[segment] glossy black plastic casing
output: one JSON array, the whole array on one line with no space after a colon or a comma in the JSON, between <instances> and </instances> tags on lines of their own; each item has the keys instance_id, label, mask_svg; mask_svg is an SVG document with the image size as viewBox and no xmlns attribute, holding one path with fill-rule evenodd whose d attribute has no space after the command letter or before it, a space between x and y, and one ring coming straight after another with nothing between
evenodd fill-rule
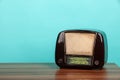
<instances>
[{"instance_id":1,"label":"glossy black plastic casing","mask_svg":"<svg viewBox=\"0 0 120 80\"><path fill-rule=\"evenodd\" d=\"M105 33L101 31L85 30L64 30L66 31L61 31L58 35L56 43L55 56L55 61L57 65L61 68L80 68L91 69L102 68L103 66L107 61L107 41ZM65 40L65 33L92 33L96 34L96 37L94 47L95 45L93 52L92 60L92 64L90 65L70 65L66 64L66 60L64 59L66 59Z\"/></svg>"}]
</instances>

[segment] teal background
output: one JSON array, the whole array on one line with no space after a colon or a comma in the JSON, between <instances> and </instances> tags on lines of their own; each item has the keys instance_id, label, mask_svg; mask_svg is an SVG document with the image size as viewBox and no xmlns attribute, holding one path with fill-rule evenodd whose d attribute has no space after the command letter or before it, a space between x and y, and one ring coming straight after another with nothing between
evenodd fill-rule
<instances>
[{"instance_id":1,"label":"teal background","mask_svg":"<svg viewBox=\"0 0 120 80\"><path fill-rule=\"evenodd\" d=\"M98 29L103 31L106 33L108 41L108 62L112 62L116 63L120 66L120 0L0 0L0 63L6 63L11 62L9 63L18 62L54 62L54 58L55 46L56 38L59 32L63 30L70 29Z\"/></svg>"}]
</instances>

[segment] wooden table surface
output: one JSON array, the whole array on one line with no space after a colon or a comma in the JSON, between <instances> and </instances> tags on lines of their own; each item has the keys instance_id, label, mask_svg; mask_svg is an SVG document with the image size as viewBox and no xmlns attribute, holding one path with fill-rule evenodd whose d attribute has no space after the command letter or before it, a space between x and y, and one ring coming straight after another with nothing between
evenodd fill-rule
<instances>
[{"instance_id":1,"label":"wooden table surface","mask_svg":"<svg viewBox=\"0 0 120 80\"><path fill-rule=\"evenodd\" d=\"M73 69L58 69L60 68L55 65L57 64L51 63L0 63L0 80L120 80L120 68L118 68L118 66L112 63L106 64L102 70L89 70Z\"/></svg>"}]
</instances>

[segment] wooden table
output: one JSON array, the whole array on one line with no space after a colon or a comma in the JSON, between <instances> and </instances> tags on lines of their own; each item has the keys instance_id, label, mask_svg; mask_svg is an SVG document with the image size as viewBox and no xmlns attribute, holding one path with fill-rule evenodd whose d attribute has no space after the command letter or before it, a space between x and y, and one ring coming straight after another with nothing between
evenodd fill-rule
<instances>
[{"instance_id":1,"label":"wooden table","mask_svg":"<svg viewBox=\"0 0 120 80\"><path fill-rule=\"evenodd\" d=\"M104 68L105 69L99 70L89 70L73 69L59 69L59 67L58 67L53 63L0 63L0 80L120 80L120 68L118 68L118 66L114 64L110 63L105 65Z\"/></svg>"}]
</instances>

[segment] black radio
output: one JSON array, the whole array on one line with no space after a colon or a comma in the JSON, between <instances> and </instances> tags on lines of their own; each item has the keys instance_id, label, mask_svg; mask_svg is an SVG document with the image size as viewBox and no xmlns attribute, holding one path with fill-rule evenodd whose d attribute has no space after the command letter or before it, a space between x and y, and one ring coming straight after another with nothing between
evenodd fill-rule
<instances>
[{"instance_id":1,"label":"black radio","mask_svg":"<svg viewBox=\"0 0 120 80\"><path fill-rule=\"evenodd\" d=\"M105 63L106 63L107 59L107 41L105 33L101 31L84 30L66 30L61 32L60 32L57 39L56 43L55 60L56 64L61 68L84 68L91 69L102 68Z\"/></svg>"}]
</instances>

